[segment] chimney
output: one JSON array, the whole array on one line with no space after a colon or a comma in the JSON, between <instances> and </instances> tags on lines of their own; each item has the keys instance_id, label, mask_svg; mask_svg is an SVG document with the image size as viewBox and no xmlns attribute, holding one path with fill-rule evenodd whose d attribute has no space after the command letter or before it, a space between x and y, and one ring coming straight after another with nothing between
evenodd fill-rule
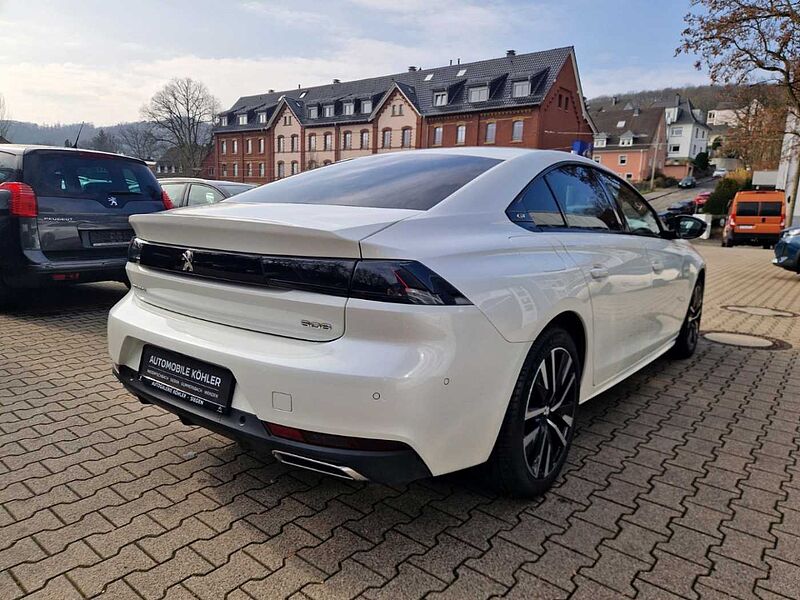
<instances>
[{"instance_id":1,"label":"chimney","mask_svg":"<svg viewBox=\"0 0 800 600\"><path fill-rule=\"evenodd\" d=\"M408 67L408 71L411 72L415 72L417 71L417 67L412 65Z\"/></svg>"},{"instance_id":2,"label":"chimney","mask_svg":"<svg viewBox=\"0 0 800 600\"><path fill-rule=\"evenodd\" d=\"M337 84L341 83L340 79L337 78L332 80L333 84Z\"/></svg>"},{"instance_id":3,"label":"chimney","mask_svg":"<svg viewBox=\"0 0 800 600\"><path fill-rule=\"evenodd\" d=\"M510 49L506 51L506 56L508 57L512 57L516 55L516 51L514 49Z\"/></svg>"},{"instance_id":4,"label":"chimney","mask_svg":"<svg viewBox=\"0 0 800 600\"><path fill-rule=\"evenodd\" d=\"M611 100L611 104L612 106L616 106L619 100L617 96L612 96Z\"/></svg>"},{"instance_id":5,"label":"chimney","mask_svg":"<svg viewBox=\"0 0 800 600\"><path fill-rule=\"evenodd\" d=\"M453 63L452 59L450 59L449 64L451 67Z\"/></svg>"},{"instance_id":6,"label":"chimney","mask_svg":"<svg viewBox=\"0 0 800 600\"><path fill-rule=\"evenodd\" d=\"M457 64L460 65L460 58L461 57L457 58Z\"/></svg>"}]
</instances>

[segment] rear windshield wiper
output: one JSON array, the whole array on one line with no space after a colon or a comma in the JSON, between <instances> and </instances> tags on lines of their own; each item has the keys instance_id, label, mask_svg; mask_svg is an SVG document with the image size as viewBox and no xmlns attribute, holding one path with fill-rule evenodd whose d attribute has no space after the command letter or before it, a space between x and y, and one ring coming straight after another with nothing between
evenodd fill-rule
<instances>
[{"instance_id":1,"label":"rear windshield wiper","mask_svg":"<svg viewBox=\"0 0 800 600\"><path fill-rule=\"evenodd\" d=\"M139 195L142 193L140 192L136 192L128 190L123 190L119 191L112 191L106 192L107 194L112 195Z\"/></svg>"}]
</instances>

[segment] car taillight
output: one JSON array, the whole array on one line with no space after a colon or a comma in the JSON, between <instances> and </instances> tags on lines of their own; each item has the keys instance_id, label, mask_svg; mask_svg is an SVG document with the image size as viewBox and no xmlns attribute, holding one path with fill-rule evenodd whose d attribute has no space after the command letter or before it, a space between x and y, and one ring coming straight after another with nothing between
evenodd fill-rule
<instances>
[{"instance_id":1,"label":"car taillight","mask_svg":"<svg viewBox=\"0 0 800 600\"><path fill-rule=\"evenodd\" d=\"M785 226L785 217L782 216L780 220L780 227L782 230Z\"/></svg>"},{"instance_id":2,"label":"car taillight","mask_svg":"<svg viewBox=\"0 0 800 600\"><path fill-rule=\"evenodd\" d=\"M36 195L33 189L25 183L15 182L8 182L0 184L0 189L11 191L11 199L9 207L10 214L19 217L30 217L34 218L38 216L38 207Z\"/></svg>"},{"instance_id":3,"label":"car taillight","mask_svg":"<svg viewBox=\"0 0 800 600\"><path fill-rule=\"evenodd\" d=\"M728 223L731 228L732 228L736 226L736 222L734 217L732 214L729 218Z\"/></svg>"},{"instance_id":4,"label":"car taillight","mask_svg":"<svg viewBox=\"0 0 800 600\"><path fill-rule=\"evenodd\" d=\"M387 302L430 305L463 305L471 303L459 291L437 274L418 262L412 261L363 260L356 264L350 288L350 297Z\"/></svg>"},{"instance_id":5,"label":"car taillight","mask_svg":"<svg viewBox=\"0 0 800 600\"><path fill-rule=\"evenodd\" d=\"M164 207L165 210L168 210L174 208L174 206L169 196L166 191L162 190L162 195L161 193L162 200Z\"/></svg>"}]
</instances>

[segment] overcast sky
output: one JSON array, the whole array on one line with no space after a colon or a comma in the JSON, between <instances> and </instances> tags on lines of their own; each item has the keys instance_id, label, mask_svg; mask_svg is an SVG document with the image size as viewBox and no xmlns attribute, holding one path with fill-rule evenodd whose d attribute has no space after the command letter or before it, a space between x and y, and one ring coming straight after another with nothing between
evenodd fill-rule
<instances>
[{"instance_id":1,"label":"overcast sky","mask_svg":"<svg viewBox=\"0 0 800 600\"><path fill-rule=\"evenodd\" d=\"M243 95L329 82L333 78L347 80L402 71L409 65L436 67L460 57L463 62L501 56L511 47L520 53L570 45L575 46L584 92L587 96L676 85L706 83L706 74L695 71L689 57L673 58L689 0L541 0L407 0L249 1L65 0L0 0L0 90L14 119L43 123L88 121L100 125L138 119L140 106L170 78L188 76L204 82L226 108Z\"/></svg>"}]
</instances>

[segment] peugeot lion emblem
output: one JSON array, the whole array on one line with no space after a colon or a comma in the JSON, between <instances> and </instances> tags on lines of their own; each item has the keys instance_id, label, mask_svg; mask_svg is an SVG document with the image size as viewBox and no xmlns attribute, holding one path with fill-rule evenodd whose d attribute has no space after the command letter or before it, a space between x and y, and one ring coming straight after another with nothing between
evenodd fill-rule
<instances>
[{"instance_id":1,"label":"peugeot lion emblem","mask_svg":"<svg viewBox=\"0 0 800 600\"><path fill-rule=\"evenodd\" d=\"M193 250L187 250L183 252L182 257L183 262L182 271L189 272L193 272L193 266L192 262L193 258Z\"/></svg>"},{"instance_id":2,"label":"peugeot lion emblem","mask_svg":"<svg viewBox=\"0 0 800 600\"><path fill-rule=\"evenodd\" d=\"M118 205L117 199L113 196L108 196L107 201L108 199L109 206L113 207L117 207Z\"/></svg>"}]
</instances>

